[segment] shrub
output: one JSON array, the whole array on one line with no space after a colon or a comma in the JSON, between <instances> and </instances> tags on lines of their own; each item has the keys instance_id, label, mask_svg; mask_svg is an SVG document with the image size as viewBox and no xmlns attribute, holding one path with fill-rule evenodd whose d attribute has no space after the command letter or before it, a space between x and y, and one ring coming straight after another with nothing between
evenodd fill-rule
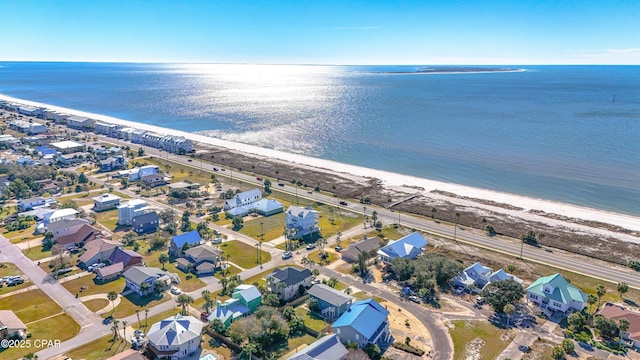
<instances>
[{"instance_id":1,"label":"shrub","mask_svg":"<svg viewBox=\"0 0 640 360\"><path fill-rule=\"evenodd\" d=\"M398 342L394 342L392 345L393 347L404 351L415 355L420 356L424 355L425 351L423 350L407 344L405 343Z\"/></svg>"}]
</instances>

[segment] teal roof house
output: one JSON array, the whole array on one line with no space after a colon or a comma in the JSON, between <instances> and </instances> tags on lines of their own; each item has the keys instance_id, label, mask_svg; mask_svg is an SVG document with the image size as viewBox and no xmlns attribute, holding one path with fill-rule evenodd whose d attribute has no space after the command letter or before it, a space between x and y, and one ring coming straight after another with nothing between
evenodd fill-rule
<instances>
[{"instance_id":1,"label":"teal roof house","mask_svg":"<svg viewBox=\"0 0 640 360\"><path fill-rule=\"evenodd\" d=\"M581 311L585 308L587 301L587 295L578 288L571 284L560 274L555 274L546 277L542 277L526 288L526 297L528 302L531 302L538 306L544 314L550 317L556 312L560 312L567 315L573 312L577 312Z\"/></svg>"},{"instance_id":2,"label":"teal roof house","mask_svg":"<svg viewBox=\"0 0 640 360\"><path fill-rule=\"evenodd\" d=\"M236 287L233 291L232 298L238 300L248 308L249 308L251 313L255 312L258 307L262 305L262 295L256 286L252 285L241 284Z\"/></svg>"},{"instance_id":3,"label":"teal roof house","mask_svg":"<svg viewBox=\"0 0 640 360\"><path fill-rule=\"evenodd\" d=\"M216 302L216 308L213 309L207 319L208 321L212 321L215 319L220 319L227 329L230 326L232 322L239 318L249 315L256 311L258 307L262 305L262 295L255 285L249 285L243 284L236 287L233 292L232 298L227 300L223 303L219 301Z\"/></svg>"},{"instance_id":4,"label":"teal roof house","mask_svg":"<svg viewBox=\"0 0 640 360\"><path fill-rule=\"evenodd\" d=\"M373 299L368 299L353 303L350 308L338 318L332 326L333 331L337 334L342 343L355 343L361 348L370 343L374 344L379 343L386 343L391 340L391 336L389 328L388 319L389 312Z\"/></svg>"}]
</instances>

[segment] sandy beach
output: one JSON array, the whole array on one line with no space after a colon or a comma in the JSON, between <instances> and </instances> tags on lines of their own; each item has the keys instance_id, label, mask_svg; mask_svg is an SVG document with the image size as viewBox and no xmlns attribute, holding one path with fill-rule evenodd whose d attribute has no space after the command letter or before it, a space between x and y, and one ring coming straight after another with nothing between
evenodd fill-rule
<instances>
[{"instance_id":1,"label":"sandy beach","mask_svg":"<svg viewBox=\"0 0 640 360\"><path fill-rule=\"evenodd\" d=\"M541 221L553 226L560 224L584 230L589 230L584 225L572 224L530 213L531 209L568 217L614 225L633 231L640 231L640 217L563 203L511 194L421 178L341 163L244 144L232 142L187 132L134 122L102 115L10 97L0 94L0 99L32 106L42 107L74 115L83 116L106 122L164 134L183 136L196 142L224 148L261 157L267 157L303 166L310 166L331 173L338 173L355 181L365 182L373 178L381 180L383 186L391 190L400 191L411 194L419 192L430 197L442 196L430 192L437 190L451 193L464 197L487 200L493 202L511 205L522 209L511 210L484 204L471 202L476 208L485 208L492 211L498 211L530 221ZM603 229L590 229L598 233L619 238L625 241L640 242L637 237L613 232ZM471 205L469 200L447 197L448 201L459 203L465 206Z\"/></svg>"}]
</instances>

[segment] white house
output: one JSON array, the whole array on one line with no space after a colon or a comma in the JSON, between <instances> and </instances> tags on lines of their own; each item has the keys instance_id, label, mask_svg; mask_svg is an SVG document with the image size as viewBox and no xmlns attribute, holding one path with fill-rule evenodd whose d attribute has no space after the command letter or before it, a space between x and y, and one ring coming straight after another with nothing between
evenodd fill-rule
<instances>
[{"instance_id":1,"label":"white house","mask_svg":"<svg viewBox=\"0 0 640 360\"><path fill-rule=\"evenodd\" d=\"M507 273L502 269L498 270L494 272L491 268L484 266L481 263L477 262L462 271L454 280L454 285L467 288L470 288L477 292L483 289L484 287L493 282L501 281L510 279L522 284L522 280L515 276Z\"/></svg>"},{"instance_id":2,"label":"white house","mask_svg":"<svg viewBox=\"0 0 640 360\"><path fill-rule=\"evenodd\" d=\"M31 209L41 206L45 206L47 203L47 199L46 199L42 197L32 197L34 198L20 199L18 202L18 206L22 212Z\"/></svg>"},{"instance_id":3,"label":"white house","mask_svg":"<svg viewBox=\"0 0 640 360\"><path fill-rule=\"evenodd\" d=\"M381 261L385 263L389 263L396 258L403 258L414 259L421 254L428 243L418 232L414 232L398 240L390 240L387 245L379 249L377 253Z\"/></svg>"},{"instance_id":4,"label":"white house","mask_svg":"<svg viewBox=\"0 0 640 360\"><path fill-rule=\"evenodd\" d=\"M94 202L94 210L98 211L102 211L112 209L118 207L120 204L121 197L117 196L110 193L105 193L92 199Z\"/></svg>"},{"instance_id":5,"label":"white house","mask_svg":"<svg viewBox=\"0 0 640 360\"><path fill-rule=\"evenodd\" d=\"M223 208L226 211L239 207L247 205L252 204L258 201L262 198L262 192L258 189L254 189L236 194L234 198L229 199L225 201Z\"/></svg>"},{"instance_id":6,"label":"white house","mask_svg":"<svg viewBox=\"0 0 640 360\"><path fill-rule=\"evenodd\" d=\"M266 277L267 283L269 288L273 293L277 294L280 299L284 301L288 301L293 298L299 295L300 286L307 287L311 286L311 280L312 274L310 270L306 269L301 270L293 267L286 267L282 269L276 269Z\"/></svg>"},{"instance_id":7,"label":"white house","mask_svg":"<svg viewBox=\"0 0 640 360\"><path fill-rule=\"evenodd\" d=\"M67 125L69 128L82 130L85 129L90 129L94 127L95 121L95 120L86 117L78 116L71 116L67 118Z\"/></svg>"},{"instance_id":8,"label":"white house","mask_svg":"<svg viewBox=\"0 0 640 360\"><path fill-rule=\"evenodd\" d=\"M318 222L319 216L319 212L312 209L312 207L308 207L304 208L291 205L286 212L286 229L291 232L291 238L297 239L315 232L319 231Z\"/></svg>"},{"instance_id":9,"label":"white house","mask_svg":"<svg viewBox=\"0 0 640 360\"><path fill-rule=\"evenodd\" d=\"M526 288L526 299L538 306L545 315L550 316L555 312L560 312L566 315L572 312L577 312L581 311L586 307L587 301L587 295L578 288L568 282L561 274L558 273L553 275L542 277Z\"/></svg>"},{"instance_id":10,"label":"white house","mask_svg":"<svg viewBox=\"0 0 640 360\"><path fill-rule=\"evenodd\" d=\"M149 349L158 358L164 358L174 360L185 358L199 350L202 337L203 322L192 316L185 316L178 314L174 316L153 324L150 328L147 334Z\"/></svg>"},{"instance_id":11,"label":"white house","mask_svg":"<svg viewBox=\"0 0 640 360\"><path fill-rule=\"evenodd\" d=\"M68 154L85 151L85 144L68 140L67 141L63 141L50 143L50 146L54 148L58 151L63 154Z\"/></svg>"},{"instance_id":12,"label":"white house","mask_svg":"<svg viewBox=\"0 0 640 360\"><path fill-rule=\"evenodd\" d=\"M139 295L144 296L155 291L154 289L156 282L162 282L164 289L172 283L172 276L167 272L158 268L152 267L132 266L122 274L125 279L126 287L130 289Z\"/></svg>"},{"instance_id":13,"label":"white house","mask_svg":"<svg viewBox=\"0 0 640 360\"><path fill-rule=\"evenodd\" d=\"M147 206L147 202L143 200L138 199L134 199L129 201L118 206L118 224L123 225L131 225L131 222L134 217L139 216L151 211L151 209Z\"/></svg>"}]
</instances>

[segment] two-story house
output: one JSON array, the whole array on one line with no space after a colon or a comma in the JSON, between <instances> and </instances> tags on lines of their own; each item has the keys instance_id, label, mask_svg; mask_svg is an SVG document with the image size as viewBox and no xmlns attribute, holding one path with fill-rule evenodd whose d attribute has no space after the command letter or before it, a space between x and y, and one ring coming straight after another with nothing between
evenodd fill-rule
<instances>
[{"instance_id":1,"label":"two-story house","mask_svg":"<svg viewBox=\"0 0 640 360\"><path fill-rule=\"evenodd\" d=\"M126 287L130 289L140 296L145 296L154 292L156 281L163 284L163 289L169 286L172 280L170 274L167 272L158 268L150 267L134 266L131 267L122 274L125 279Z\"/></svg>"},{"instance_id":2,"label":"two-story house","mask_svg":"<svg viewBox=\"0 0 640 360\"><path fill-rule=\"evenodd\" d=\"M231 299L228 299L223 303L219 301L216 302L216 307L212 310L207 319L208 321L212 321L216 319L220 320L227 329L231 324L231 323L239 318L249 315L256 311L258 307L262 305L262 295L255 285L251 285L241 284L234 289Z\"/></svg>"},{"instance_id":3,"label":"two-story house","mask_svg":"<svg viewBox=\"0 0 640 360\"><path fill-rule=\"evenodd\" d=\"M120 204L120 197L110 193L106 193L99 196L92 198L94 205L94 211L103 211L117 208Z\"/></svg>"},{"instance_id":4,"label":"two-story house","mask_svg":"<svg viewBox=\"0 0 640 360\"><path fill-rule=\"evenodd\" d=\"M302 295L300 292L300 288L306 288L310 286L312 274L310 270L306 269L301 270L293 267L286 267L282 269L276 269L266 277L268 286L271 292L275 293L283 301L288 301L294 298L294 297Z\"/></svg>"},{"instance_id":5,"label":"two-story house","mask_svg":"<svg viewBox=\"0 0 640 360\"><path fill-rule=\"evenodd\" d=\"M197 230L193 230L193 231L179 235L173 237L171 241L169 249L169 253L175 256L181 256L184 249L197 246L202 243L202 239Z\"/></svg>"},{"instance_id":6,"label":"two-story house","mask_svg":"<svg viewBox=\"0 0 640 360\"><path fill-rule=\"evenodd\" d=\"M179 314L174 316L153 324L149 329L147 336L148 341L148 349L154 356L151 358L169 359L176 360L185 358L199 350L202 337L202 331L204 324L198 319L192 316L184 316Z\"/></svg>"},{"instance_id":7,"label":"two-story house","mask_svg":"<svg viewBox=\"0 0 640 360\"><path fill-rule=\"evenodd\" d=\"M542 277L537 280L526 288L526 299L538 306L545 315L552 316L554 312L560 312L567 315L573 312L577 312L581 311L586 307L587 301L587 295L578 288L568 282L561 274L558 273L553 275Z\"/></svg>"},{"instance_id":8,"label":"two-story house","mask_svg":"<svg viewBox=\"0 0 640 360\"><path fill-rule=\"evenodd\" d=\"M291 205L286 212L286 228L292 239L299 239L303 237L319 231L318 223L319 219L319 212L312 209L312 207L308 207L304 208Z\"/></svg>"},{"instance_id":9,"label":"two-story house","mask_svg":"<svg viewBox=\"0 0 640 360\"><path fill-rule=\"evenodd\" d=\"M506 280L510 279L522 284L522 280L515 276L507 273L502 269L494 271L490 268L485 266L478 262L477 262L462 271L454 280L454 286L463 287L471 290L474 292L479 292L490 283Z\"/></svg>"},{"instance_id":10,"label":"two-story house","mask_svg":"<svg viewBox=\"0 0 640 360\"><path fill-rule=\"evenodd\" d=\"M222 210L227 211L239 207L247 205L252 204L258 201L262 198L262 192L258 189L254 189L236 194L233 198L226 200Z\"/></svg>"},{"instance_id":11,"label":"two-story house","mask_svg":"<svg viewBox=\"0 0 640 360\"><path fill-rule=\"evenodd\" d=\"M316 311L322 316L327 319L332 320L336 319L349 309L354 300L353 297L324 284L314 284L308 291L310 300L315 299L318 304Z\"/></svg>"},{"instance_id":12,"label":"two-story house","mask_svg":"<svg viewBox=\"0 0 640 360\"><path fill-rule=\"evenodd\" d=\"M387 343L391 337L389 327L388 318L389 312L373 299L368 299L353 303L349 309L331 326L333 330L337 335L342 343L356 343L360 348L364 347L368 344Z\"/></svg>"}]
</instances>

